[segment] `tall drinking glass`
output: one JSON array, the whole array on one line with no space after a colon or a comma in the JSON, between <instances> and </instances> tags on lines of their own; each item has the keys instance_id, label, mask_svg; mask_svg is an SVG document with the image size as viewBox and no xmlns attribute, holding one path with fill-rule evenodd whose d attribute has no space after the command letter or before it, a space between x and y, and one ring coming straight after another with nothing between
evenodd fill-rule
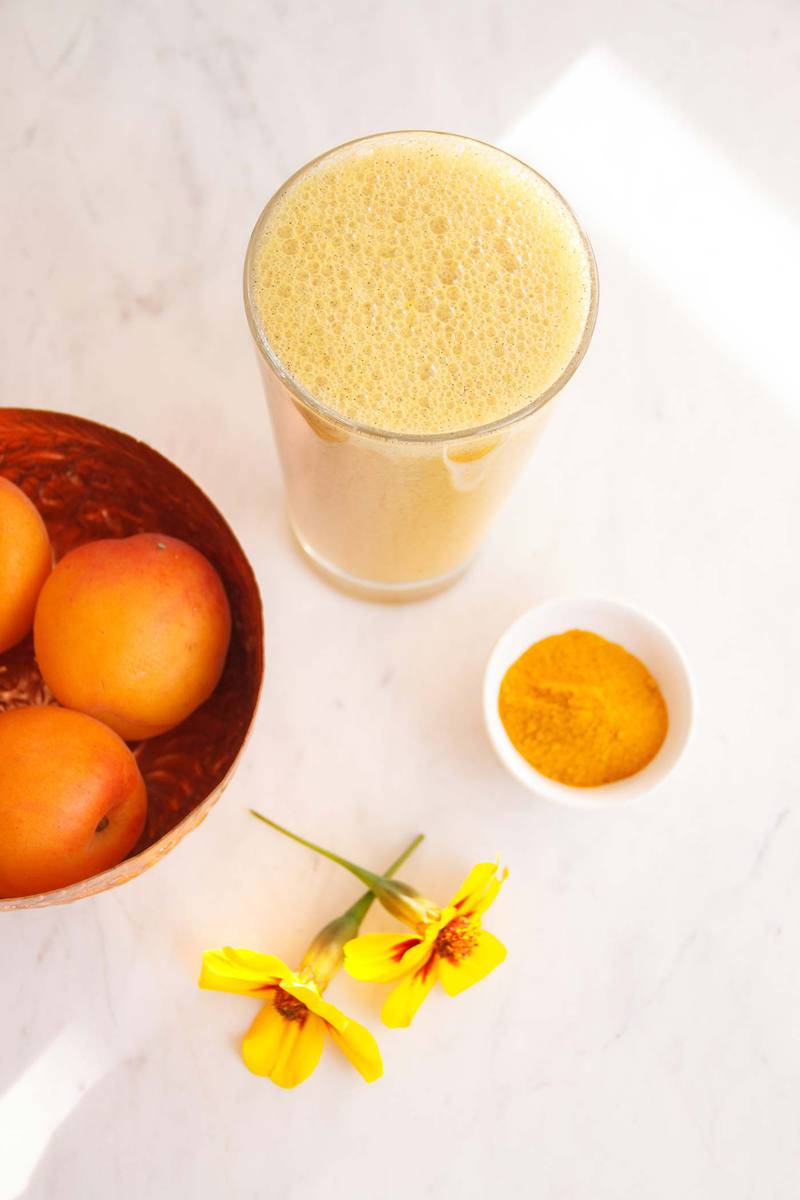
<instances>
[{"instance_id":1,"label":"tall drinking glass","mask_svg":"<svg viewBox=\"0 0 800 1200\"><path fill-rule=\"evenodd\" d=\"M564 199L536 172L492 147L456 135L408 132L376 135L332 150L305 166L283 185L261 213L250 240L244 271L245 310L254 339L285 482L290 523L299 544L313 565L330 581L351 592L380 601L412 600L437 591L456 581L476 554L487 528L529 456L547 418L550 402L573 374L588 348L597 310L597 274L590 244ZM337 410L335 398L319 393L310 379L290 370L271 339L270 317L257 298L259 271L263 269L264 240L283 198L339 154L368 155L387 145L413 143L418 138L438 149L440 138L457 150L476 147L506 160L518 175L525 171L564 213L574 232L574 253L582 257L588 291L573 349L544 388L501 416L463 428L419 432L382 428ZM303 246L303 229L292 229L295 242Z\"/></svg>"}]
</instances>

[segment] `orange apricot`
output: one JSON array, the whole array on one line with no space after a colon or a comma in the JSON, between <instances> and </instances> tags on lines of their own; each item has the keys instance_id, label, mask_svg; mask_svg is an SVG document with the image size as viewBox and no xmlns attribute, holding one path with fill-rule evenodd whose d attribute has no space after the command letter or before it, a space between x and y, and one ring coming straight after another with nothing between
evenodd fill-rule
<instances>
[{"instance_id":1,"label":"orange apricot","mask_svg":"<svg viewBox=\"0 0 800 1200\"><path fill-rule=\"evenodd\" d=\"M133 754L117 734L89 716L52 706L36 706L0 713L0 897L31 895L76 883L119 863L136 844L144 827L147 805L146 788Z\"/></svg>"},{"instance_id":2,"label":"orange apricot","mask_svg":"<svg viewBox=\"0 0 800 1200\"><path fill-rule=\"evenodd\" d=\"M32 626L37 599L52 566L52 554L48 533L41 515L25 493L8 479L0 476L0 653L12 647L28 634Z\"/></svg>"},{"instance_id":3,"label":"orange apricot","mask_svg":"<svg viewBox=\"0 0 800 1200\"><path fill-rule=\"evenodd\" d=\"M223 671L231 632L230 610L223 584L210 562L186 542L161 534L147 533L126 538L96 541L74 549L57 564L41 592L34 621L34 647L41 674L56 698L64 705L100 719L129 741L156 736L180 723L211 695Z\"/></svg>"}]
</instances>

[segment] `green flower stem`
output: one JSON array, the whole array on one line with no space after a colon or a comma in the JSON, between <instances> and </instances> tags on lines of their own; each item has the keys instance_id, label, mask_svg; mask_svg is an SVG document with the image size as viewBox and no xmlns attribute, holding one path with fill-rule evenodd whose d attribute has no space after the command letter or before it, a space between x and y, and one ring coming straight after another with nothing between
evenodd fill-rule
<instances>
[{"instance_id":1,"label":"green flower stem","mask_svg":"<svg viewBox=\"0 0 800 1200\"><path fill-rule=\"evenodd\" d=\"M358 934L364 918L375 899L373 891L367 891L341 915L330 922L319 932L307 950L301 965L301 972L305 967L310 971L320 991L323 991L343 962L343 946ZM396 860L385 871L385 878L391 877L411 855L424 839L424 834L419 834Z\"/></svg>"},{"instance_id":2,"label":"green flower stem","mask_svg":"<svg viewBox=\"0 0 800 1200\"><path fill-rule=\"evenodd\" d=\"M250 808L251 814L267 825L293 840L319 854L347 870L362 882L391 914L413 927L439 917L440 911L438 907L407 884L374 873L294 833L257 811Z\"/></svg>"},{"instance_id":3,"label":"green flower stem","mask_svg":"<svg viewBox=\"0 0 800 1200\"><path fill-rule=\"evenodd\" d=\"M368 891L343 914L343 918L348 918L355 922L356 933L365 916L375 899L375 895L373 891ZM391 878L424 840L425 834L419 833L404 851L383 873L385 878Z\"/></svg>"},{"instance_id":4,"label":"green flower stem","mask_svg":"<svg viewBox=\"0 0 800 1200\"><path fill-rule=\"evenodd\" d=\"M293 832L255 810L250 809L251 814L267 825L307 848L327 858L347 870L359 879L372 891L375 884L380 884L382 877L343 858L333 852L329 851Z\"/></svg>"}]
</instances>

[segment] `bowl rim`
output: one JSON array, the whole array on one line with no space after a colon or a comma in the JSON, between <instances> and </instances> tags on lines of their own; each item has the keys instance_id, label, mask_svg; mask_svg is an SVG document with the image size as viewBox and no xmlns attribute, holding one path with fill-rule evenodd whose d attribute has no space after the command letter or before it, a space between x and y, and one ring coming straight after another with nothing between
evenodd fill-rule
<instances>
[{"instance_id":1,"label":"bowl rim","mask_svg":"<svg viewBox=\"0 0 800 1200\"><path fill-rule=\"evenodd\" d=\"M0 897L0 912L40 908L86 899L136 878L158 863L190 832L200 824L227 787L237 767L252 732L262 696L264 681L264 609L260 586L255 571L236 534L220 508L208 495L204 488L170 458L134 434L81 415L52 409L3 406L0 410L0 422L5 418L45 417L65 420L78 426L88 426L134 444L164 462L202 496L213 510L238 550L251 578L257 603L259 656L257 685L251 713L239 747L225 775L203 799L169 830L136 854L129 855L113 866L76 883L48 891L13 897ZM140 866L140 861L146 854L151 860ZM86 891L76 894L77 889L84 887Z\"/></svg>"},{"instance_id":2,"label":"bowl rim","mask_svg":"<svg viewBox=\"0 0 800 1200\"><path fill-rule=\"evenodd\" d=\"M653 792L672 772L683 758L692 738L696 715L696 693L692 675L686 656L674 635L660 620L636 605L607 595L573 593L548 598L522 613L504 629L491 648L484 671L482 695L483 719L489 739L500 762L519 783L541 799L579 809L604 809L625 805ZM533 631L528 645L559 630L536 632L535 624L582 606L607 612L656 640L672 662L683 694L680 711L670 710L670 727L664 742L652 760L638 772L621 780L592 787L579 787L560 783L543 775L527 762L513 745L500 718L497 703L500 683L505 672L522 651L511 653L510 649L521 632L529 628ZM564 630L582 627L593 633L591 617L580 624L565 618ZM642 655L637 655L651 671L652 667Z\"/></svg>"}]
</instances>

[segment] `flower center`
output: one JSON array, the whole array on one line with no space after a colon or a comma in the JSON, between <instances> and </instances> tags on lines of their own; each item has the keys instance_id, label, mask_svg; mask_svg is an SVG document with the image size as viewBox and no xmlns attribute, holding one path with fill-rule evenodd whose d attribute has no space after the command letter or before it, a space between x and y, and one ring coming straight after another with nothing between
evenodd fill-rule
<instances>
[{"instance_id":1,"label":"flower center","mask_svg":"<svg viewBox=\"0 0 800 1200\"><path fill-rule=\"evenodd\" d=\"M279 986L275 988L274 1007L281 1016L290 1021L304 1021L307 1015L308 1009L304 1003L288 993Z\"/></svg>"},{"instance_id":2,"label":"flower center","mask_svg":"<svg viewBox=\"0 0 800 1200\"><path fill-rule=\"evenodd\" d=\"M469 956L476 948L479 938L479 932L468 917L460 916L453 919L440 931L435 940L435 950L443 958L457 962Z\"/></svg>"}]
</instances>

